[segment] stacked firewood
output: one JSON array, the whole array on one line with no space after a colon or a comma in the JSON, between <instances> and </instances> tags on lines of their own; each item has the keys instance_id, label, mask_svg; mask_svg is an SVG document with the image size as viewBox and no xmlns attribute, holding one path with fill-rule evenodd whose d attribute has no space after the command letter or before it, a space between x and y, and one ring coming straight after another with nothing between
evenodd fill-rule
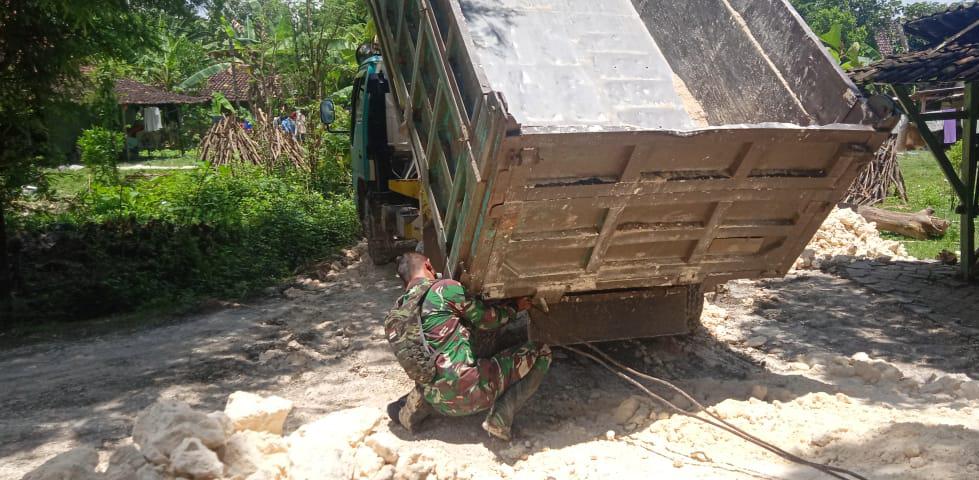
<instances>
[{"instance_id":1,"label":"stacked firewood","mask_svg":"<svg viewBox=\"0 0 979 480\"><path fill-rule=\"evenodd\" d=\"M211 127L201 143L200 150L200 158L214 166L225 166L255 165L270 171L285 167L293 167L309 172L313 163L305 150L293 136L276 127L263 111L259 110L251 129L246 129L241 119L231 115L224 116Z\"/></svg>"},{"instance_id":2,"label":"stacked firewood","mask_svg":"<svg viewBox=\"0 0 979 480\"><path fill-rule=\"evenodd\" d=\"M878 151L873 162L867 167L852 185L845 198L844 203L854 205L875 205L881 203L893 193L907 203L908 199L905 182L898 163L896 150L897 142L897 136L891 136L881 147Z\"/></svg>"}]
</instances>

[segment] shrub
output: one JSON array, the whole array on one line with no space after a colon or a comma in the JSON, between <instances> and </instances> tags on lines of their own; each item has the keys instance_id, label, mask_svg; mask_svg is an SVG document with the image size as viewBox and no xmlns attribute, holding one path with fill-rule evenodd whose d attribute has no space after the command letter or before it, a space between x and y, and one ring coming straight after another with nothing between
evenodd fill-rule
<instances>
[{"instance_id":1,"label":"shrub","mask_svg":"<svg viewBox=\"0 0 979 480\"><path fill-rule=\"evenodd\" d=\"M95 127L83 131L77 142L81 156L81 161L89 170L92 181L108 185L114 185L118 183L117 162L124 149L123 134L111 131L101 127Z\"/></svg>"},{"instance_id":2,"label":"shrub","mask_svg":"<svg viewBox=\"0 0 979 480\"><path fill-rule=\"evenodd\" d=\"M305 263L327 257L354 240L359 231L355 207L349 198L323 195L309 189L302 180L288 177L265 175L256 170L225 170L199 169L158 177L132 184L109 187L98 184L80 195L70 210L56 219L29 226L23 236L21 256L21 320L53 319L72 320L208 297L235 298L245 296L290 274Z\"/></svg>"}]
</instances>

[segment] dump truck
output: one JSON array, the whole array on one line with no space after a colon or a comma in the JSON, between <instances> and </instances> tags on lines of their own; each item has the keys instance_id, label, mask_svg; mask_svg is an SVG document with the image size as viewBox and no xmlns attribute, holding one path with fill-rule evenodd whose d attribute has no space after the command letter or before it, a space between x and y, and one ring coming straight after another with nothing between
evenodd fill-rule
<instances>
[{"instance_id":1,"label":"dump truck","mask_svg":"<svg viewBox=\"0 0 979 480\"><path fill-rule=\"evenodd\" d=\"M703 290L730 280L783 276L887 135L864 98L786 0L367 0L377 29L377 46L361 49L361 68L352 93L352 160L356 197L372 258L382 264L418 241L444 277L461 281L469 293L489 300L530 297L535 301L528 332L535 341L557 344L682 334L697 326L703 305ZM323 103L324 122L332 121L332 102Z\"/></svg>"}]
</instances>

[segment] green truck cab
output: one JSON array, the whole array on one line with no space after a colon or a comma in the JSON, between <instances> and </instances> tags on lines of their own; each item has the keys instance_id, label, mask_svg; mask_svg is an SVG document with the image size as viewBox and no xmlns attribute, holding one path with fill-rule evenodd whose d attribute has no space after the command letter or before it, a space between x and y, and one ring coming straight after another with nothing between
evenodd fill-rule
<instances>
[{"instance_id":1,"label":"green truck cab","mask_svg":"<svg viewBox=\"0 0 979 480\"><path fill-rule=\"evenodd\" d=\"M418 184L411 153L385 71L382 56L370 45L364 45L358 51L359 69L354 81L351 97L351 127L350 132L352 181L357 207L368 242L369 255L376 264L388 263L399 253L415 248L421 237L415 221L419 218ZM333 103L327 100L321 107L321 118L328 126L334 120Z\"/></svg>"}]
</instances>

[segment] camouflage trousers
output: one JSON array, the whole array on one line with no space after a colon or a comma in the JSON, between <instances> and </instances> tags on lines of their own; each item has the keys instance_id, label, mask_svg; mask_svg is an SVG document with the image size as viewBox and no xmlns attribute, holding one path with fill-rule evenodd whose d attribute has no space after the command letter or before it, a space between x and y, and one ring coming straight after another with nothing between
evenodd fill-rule
<instances>
[{"instance_id":1,"label":"camouflage trousers","mask_svg":"<svg viewBox=\"0 0 979 480\"><path fill-rule=\"evenodd\" d=\"M529 342L522 345L505 350L490 358L477 360L476 365L454 364L444 368L440 367L438 376L432 384L425 387L425 398L440 414L448 416L463 416L489 410L501 394L511 386L522 379L535 368L547 372L551 363L551 352L548 346Z\"/></svg>"}]
</instances>

